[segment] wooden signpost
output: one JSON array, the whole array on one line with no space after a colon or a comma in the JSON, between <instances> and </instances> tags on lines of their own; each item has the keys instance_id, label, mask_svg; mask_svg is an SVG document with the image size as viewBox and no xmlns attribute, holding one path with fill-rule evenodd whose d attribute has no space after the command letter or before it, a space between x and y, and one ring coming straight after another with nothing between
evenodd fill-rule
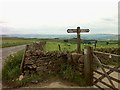
<instances>
[{"instance_id":1,"label":"wooden signpost","mask_svg":"<svg viewBox=\"0 0 120 90\"><path fill-rule=\"evenodd\" d=\"M77 29L68 29L67 32L70 33L77 33L77 53L80 53L81 51L81 46L80 33L85 32L89 32L89 29L80 29L80 27L77 27Z\"/></svg>"}]
</instances>

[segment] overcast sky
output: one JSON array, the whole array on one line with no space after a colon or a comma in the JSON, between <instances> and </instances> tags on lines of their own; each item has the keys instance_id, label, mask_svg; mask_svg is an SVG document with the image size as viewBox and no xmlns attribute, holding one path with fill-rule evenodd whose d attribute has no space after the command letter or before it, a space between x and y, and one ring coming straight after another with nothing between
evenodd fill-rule
<instances>
[{"instance_id":1,"label":"overcast sky","mask_svg":"<svg viewBox=\"0 0 120 90\"><path fill-rule=\"evenodd\" d=\"M86 28L90 29L90 32L88 33L95 34L93 33L106 34L117 34L118 32L118 1L120 0L0 0L0 33L3 34L49 34L67 34L67 32L66 32L68 28L77 28L77 26L80 26L82 28Z\"/></svg>"}]
</instances>

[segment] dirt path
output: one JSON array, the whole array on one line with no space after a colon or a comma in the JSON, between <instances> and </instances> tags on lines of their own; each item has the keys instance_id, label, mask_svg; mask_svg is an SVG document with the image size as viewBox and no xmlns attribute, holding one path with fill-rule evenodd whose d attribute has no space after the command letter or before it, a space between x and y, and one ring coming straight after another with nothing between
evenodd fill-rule
<instances>
[{"instance_id":1,"label":"dirt path","mask_svg":"<svg viewBox=\"0 0 120 90\"><path fill-rule=\"evenodd\" d=\"M96 86L88 87L81 87L78 85L74 83L66 81L67 80L63 80L57 77L52 77L54 78L51 78L42 82L40 82L36 84L31 84L25 87L20 88L17 90L21 90L27 88L77 88L88 89L86 88L90 89L97 88ZM118 79L118 75L119 76L117 72L114 72L109 75L115 78ZM108 87L102 84L103 83L99 83L97 84L103 88L108 88ZM110 85L111 85L108 80L109 79L105 78L101 81L103 81L109 84ZM118 88L119 84L115 82L113 82L116 88ZM93 74L96 75L94 76L98 78L102 75L97 74ZM100 70L99 68L98 71L102 72L101 68ZM107 71L108 71L108 69L104 69Z\"/></svg>"},{"instance_id":2,"label":"dirt path","mask_svg":"<svg viewBox=\"0 0 120 90\"><path fill-rule=\"evenodd\" d=\"M78 87L80 86L74 83L70 82L69 82L65 80L63 80L57 77L51 77L53 78L49 78L49 79L37 84L31 84L27 87L36 87L40 88L38 87L43 88L67 88L74 87Z\"/></svg>"},{"instance_id":3,"label":"dirt path","mask_svg":"<svg viewBox=\"0 0 120 90\"><path fill-rule=\"evenodd\" d=\"M25 87L23 87L16 90L23 90L23 89L29 88L30 90L34 89L34 88L39 88L40 90L41 88L93 88L93 87L83 87L76 84L72 82L70 82L66 80L63 80L57 77L53 77L49 79L42 82L40 82L36 84L31 84ZM31 88L31 89L30 89Z\"/></svg>"},{"instance_id":4,"label":"dirt path","mask_svg":"<svg viewBox=\"0 0 120 90\"><path fill-rule=\"evenodd\" d=\"M2 67L5 61L5 58L7 58L7 56L20 50L25 48L25 45L21 45L19 46L10 47L4 48L0 48L0 74L1 74L2 70ZM1 80L0 81L0 90L1 90L2 87ZM0 80L1 78L3 77L0 77ZM1 76L3 75L0 75Z\"/></svg>"}]
</instances>

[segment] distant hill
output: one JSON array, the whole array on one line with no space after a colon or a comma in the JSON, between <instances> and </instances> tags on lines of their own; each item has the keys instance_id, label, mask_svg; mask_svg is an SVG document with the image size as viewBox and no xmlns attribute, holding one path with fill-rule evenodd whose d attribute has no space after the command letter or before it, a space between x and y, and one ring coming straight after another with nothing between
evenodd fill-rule
<instances>
[{"instance_id":1,"label":"distant hill","mask_svg":"<svg viewBox=\"0 0 120 90\"><path fill-rule=\"evenodd\" d=\"M0 35L0 37L9 37L9 35Z\"/></svg>"},{"instance_id":2,"label":"distant hill","mask_svg":"<svg viewBox=\"0 0 120 90\"><path fill-rule=\"evenodd\" d=\"M84 39L90 39L103 40L118 40L118 36L120 35L110 34L90 34L86 35L82 35L80 36Z\"/></svg>"},{"instance_id":3,"label":"distant hill","mask_svg":"<svg viewBox=\"0 0 120 90\"><path fill-rule=\"evenodd\" d=\"M58 35L52 34L54 35L48 34L11 34L9 35L1 35L4 37L18 37L31 38L66 38L64 39L71 38L76 38L76 34L64 34ZM118 40L118 37L120 37L120 35L114 34L81 34L81 38L84 39L89 39L102 40Z\"/></svg>"}]
</instances>

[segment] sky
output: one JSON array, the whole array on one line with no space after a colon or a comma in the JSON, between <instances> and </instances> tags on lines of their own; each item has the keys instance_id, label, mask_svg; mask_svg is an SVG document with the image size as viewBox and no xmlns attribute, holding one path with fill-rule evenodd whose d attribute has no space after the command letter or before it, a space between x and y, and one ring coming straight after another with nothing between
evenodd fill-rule
<instances>
[{"instance_id":1,"label":"sky","mask_svg":"<svg viewBox=\"0 0 120 90\"><path fill-rule=\"evenodd\" d=\"M0 0L0 34L67 34L67 29L74 29L78 27L78 26L83 29L90 29L89 35L90 34L117 34L118 32L118 4L119 0Z\"/></svg>"}]
</instances>

